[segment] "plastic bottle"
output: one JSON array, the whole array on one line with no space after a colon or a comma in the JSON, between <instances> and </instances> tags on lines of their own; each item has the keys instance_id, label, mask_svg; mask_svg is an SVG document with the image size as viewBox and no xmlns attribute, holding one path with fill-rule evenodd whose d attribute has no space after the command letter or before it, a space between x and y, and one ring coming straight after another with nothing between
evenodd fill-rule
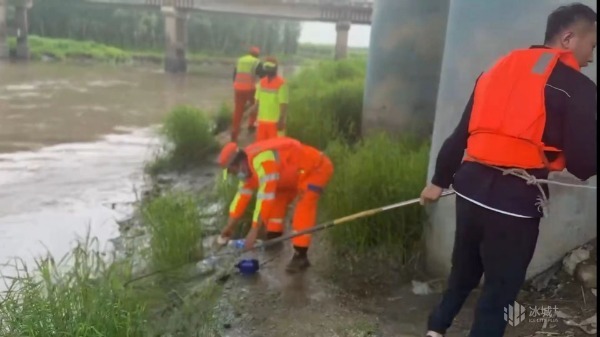
<instances>
[{"instance_id":1,"label":"plastic bottle","mask_svg":"<svg viewBox=\"0 0 600 337\"><path fill-rule=\"evenodd\" d=\"M244 248L245 244L245 239L239 239L235 240L229 240L228 245L228 246L233 248L237 250L240 250ZM255 246L262 244L262 240L256 240L255 242Z\"/></svg>"},{"instance_id":2,"label":"plastic bottle","mask_svg":"<svg viewBox=\"0 0 600 337\"><path fill-rule=\"evenodd\" d=\"M237 250L245 248L244 247L245 243L245 239L239 239L235 240L229 240L228 245L228 246L233 248Z\"/></svg>"}]
</instances>

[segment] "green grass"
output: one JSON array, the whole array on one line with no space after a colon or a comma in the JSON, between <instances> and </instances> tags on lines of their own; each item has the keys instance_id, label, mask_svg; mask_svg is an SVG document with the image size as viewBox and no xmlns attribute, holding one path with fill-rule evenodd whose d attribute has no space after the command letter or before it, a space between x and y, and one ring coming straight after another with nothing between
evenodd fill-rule
<instances>
[{"instance_id":1,"label":"green grass","mask_svg":"<svg viewBox=\"0 0 600 337\"><path fill-rule=\"evenodd\" d=\"M222 103L220 107L214 115L213 120L214 127L212 133L215 135L227 130L228 130L232 123L233 111L230 105L226 103Z\"/></svg>"},{"instance_id":2,"label":"green grass","mask_svg":"<svg viewBox=\"0 0 600 337\"><path fill-rule=\"evenodd\" d=\"M146 168L150 175L172 170L183 170L203 164L213 159L212 155L218 150L218 145L213 135L211 121L203 111L190 106L178 106L171 111L166 117L161 129L161 134L165 137L166 143L164 152L157 156L153 162L149 163Z\"/></svg>"},{"instance_id":3,"label":"green grass","mask_svg":"<svg viewBox=\"0 0 600 337\"><path fill-rule=\"evenodd\" d=\"M130 337L145 336L147 321L146 303L143 296L131 289L124 287L123 281L131 275L131 265L126 262L110 264L104 261L100 253L92 249L88 241L78 245L63 261L69 264L60 263L55 264L53 259L39 259L36 264L37 274L21 265L5 293L0 296L0 335L9 337L32 336L40 337L61 336L95 337L106 336L119 336Z\"/></svg>"},{"instance_id":4,"label":"green grass","mask_svg":"<svg viewBox=\"0 0 600 337\"><path fill-rule=\"evenodd\" d=\"M116 47L91 41L82 41L67 39L41 37L35 35L31 35L27 37L30 50L30 55L33 60L40 60L45 57L59 61L78 60L90 60L99 62L120 63L129 63L133 61L141 61L153 63L162 63L164 60L164 51L160 50L152 51L126 50ZM234 58L221 55L211 55L204 53L189 53L185 56L190 64L206 62L228 64L233 64ZM16 38L12 37L9 40L9 48L13 54L16 47Z\"/></svg>"},{"instance_id":5,"label":"green grass","mask_svg":"<svg viewBox=\"0 0 600 337\"><path fill-rule=\"evenodd\" d=\"M196 280L193 284L178 282L166 287L149 278L127 285L133 274L132 260L113 260L112 264L98 249L97 240L88 239L80 243L58 263L50 256L36 261L34 269L20 262L11 276L3 276L5 280L11 280L7 285L8 290L0 294L0 336L11 337L33 336L38 337L72 336L83 337L105 337L112 336L135 337L171 336L217 336L218 325L215 319L215 305L221 292L221 287L215 284L211 278L200 283ZM171 244L174 237L169 232L181 232L190 228L177 223L166 232L153 232L153 245L165 247L156 241L164 240ZM183 238L184 244L190 240Z\"/></svg>"},{"instance_id":6,"label":"green grass","mask_svg":"<svg viewBox=\"0 0 600 337\"><path fill-rule=\"evenodd\" d=\"M90 41L77 41L66 39L57 39L45 38L32 35L28 37L31 58L37 60L47 57L62 61L69 59L89 59L101 61L116 62L129 62L132 58L132 54L128 52L118 48ZM9 47L12 51L17 47L15 38L9 38Z\"/></svg>"},{"instance_id":7,"label":"green grass","mask_svg":"<svg viewBox=\"0 0 600 337\"><path fill-rule=\"evenodd\" d=\"M420 144L409 139L397 140L383 134L371 136L352 147L340 141L332 142L326 152L335 164L335 173L324 195L324 206L330 218L337 218L364 210L383 206L418 197L426 178L429 149L428 144ZM403 260L410 258L420 244L425 213L421 206L415 205L369 217L336 227L328 232L328 236L335 248L342 252L363 253L375 247L385 247L392 252L401 254Z\"/></svg>"},{"instance_id":8,"label":"green grass","mask_svg":"<svg viewBox=\"0 0 600 337\"><path fill-rule=\"evenodd\" d=\"M290 98L288 124L288 135L323 150L332 139L341 138L350 143L354 142L359 138L362 112L365 69L366 64L364 59L349 59L336 62L332 61L322 62L315 66L305 69L290 81Z\"/></svg>"},{"instance_id":9,"label":"green grass","mask_svg":"<svg viewBox=\"0 0 600 337\"><path fill-rule=\"evenodd\" d=\"M139 61L159 64L164 61L164 50L130 50L92 41L85 41L62 38L52 38L33 35L28 35L31 59L40 60L46 57L58 61L79 60L88 60L100 62L119 63L129 63L133 61ZM277 55L281 62L288 63L297 63L307 61L313 61L332 60L334 52L334 45L322 45L300 44L295 55ZM218 53L187 51L186 58L190 64L199 64L208 63L212 64L233 65L239 55L226 55ZM350 59L364 59L368 50L364 48L350 48L348 55ZM16 47L16 38L9 37L9 48L13 54Z\"/></svg>"},{"instance_id":10,"label":"green grass","mask_svg":"<svg viewBox=\"0 0 600 337\"><path fill-rule=\"evenodd\" d=\"M238 190L239 181L237 177L229 176L224 180L222 175L219 175L215 184L214 195L215 201L223 205L223 221L225 222L229 215L229 207ZM256 202L256 194L254 194L249 202L244 214L239 221L238 225L234 234L234 237L244 237L250 228L253 212Z\"/></svg>"},{"instance_id":11,"label":"green grass","mask_svg":"<svg viewBox=\"0 0 600 337\"><path fill-rule=\"evenodd\" d=\"M190 195L173 192L169 192L145 203L142 207L142 215L151 232L150 251L152 266L156 269L163 269L172 266L178 266L201 259L203 255L201 242L203 234L198 200Z\"/></svg>"}]
</instances>

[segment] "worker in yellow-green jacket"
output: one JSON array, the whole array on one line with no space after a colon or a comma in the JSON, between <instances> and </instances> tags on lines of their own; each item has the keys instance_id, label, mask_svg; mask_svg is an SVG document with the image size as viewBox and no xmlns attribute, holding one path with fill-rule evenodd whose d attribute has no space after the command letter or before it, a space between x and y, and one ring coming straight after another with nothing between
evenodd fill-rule
<instances>
[{"instance_id":1,"label":"worker in yellow-green jacket","mask_svg":"<svg viewBox=\"0 0 600 337\"><path fill-rule=\"evenodd\" d=\"M289 89L288 85L283 77L278 75L278 61L273 57L267 57L263 63L262 68L264 76L257 85L255 97L256 103L248 110L253 111L258 111L257 120L256 141L260 141L285 135L286 117L289 98Z\"/></svg>"}]
</instances>

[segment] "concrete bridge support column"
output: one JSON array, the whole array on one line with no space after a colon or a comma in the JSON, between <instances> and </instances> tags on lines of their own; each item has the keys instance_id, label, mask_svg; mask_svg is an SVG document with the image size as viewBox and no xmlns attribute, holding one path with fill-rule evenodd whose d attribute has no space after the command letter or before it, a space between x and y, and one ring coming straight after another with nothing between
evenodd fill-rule
<instances>
[{"instance_id":1,"label":"concrete bridge support column","mask_svg":"<svg viewBox=\"0 0 600 337\"><path fill-rule=\"evenodd\" d=\"M377 0L374 4L373 23L372 23L364 102L362 127L367 133L378 130L383 130L393 134L412 133L424 138L429 138L432 130L444 41L449 0L424 0L412 1L390 0Z\"/></svg>"},{"instance_id":2,"label":"concrete bridge support column","mask_svg":"<svg viewBox=\"0 0 600 337\"><path fill-rule=\"evenodd\" d=\"M349 32L352 23L346 21L336 22L336 39L335 54L334 56L335 60L343 59L347 57L348 46Z\"/></svg>"},{"instance_id":3,"label":"concrete bridge support column","mask_svg":"<svg viewBox=\"0 0 600 337\"><path fill-rule=\"evenodd\" d=\"M15 6L15 17L16 39L16 58L23 60L28 60L30 56L29 48L28 43L28 10L31 6L31 1L22 1Z\"/></svg>"},{"instance_id":4,"label":"concrete bridge support column","mask_svg":"<svg viewBox=\"0 0 600 337\"><path fill-rule=\"evenodd\" d=\"M9 54L8 44L7 21L7 0L0 0L0 59L4 59L8 58Z\"/></svg>"},{"instance_id":5,"label":"concrete bridge support column","mask_svg":"<svg viewBox=\"0 0 600 337\"><path fill-rule=\"evenodd\" d=\"M543 43L546 21L549 14L560 5L571 3L571 0L531 0L527 1L515 0L489 0L485 1L453 0L450 7L433 134L429 165L428 180L432 177L437 155L443 143L457 125L470 96L477 76L494 62L500 56L515 48L526 48L531 45ZM528 271L528 277L534 276L560 259L567 251L596 237L596 190L559 187L552 185L550 189L550 200L549 217L542 220L537 248ZM430 223L426 228L427 263L429 271L440 276L448 275L451 265L450 258L454 242L455 226L455 210L454 197L448 197L429 207ZM582 71L596 82L596 65L593 63ZM568 173L558 173L552 179L569 179ZM592 0L583 0L582 2L596 10L596 2ZM596 185L596 177L590 183Z\"/></svg>"},{"instance_id":6,"label":"concrete bridge support column","mask_svg":"<svg viewBox=\"0 0 600 337\"><path fill-rule=\"evenodd\" d=\"M164 68L166 72L173 73L185 73L187 69L186 51L187 47L187 26L188 12L171 7L163 7L162 9L165 20L165 59Z\"/></svg>"}]
</instances>

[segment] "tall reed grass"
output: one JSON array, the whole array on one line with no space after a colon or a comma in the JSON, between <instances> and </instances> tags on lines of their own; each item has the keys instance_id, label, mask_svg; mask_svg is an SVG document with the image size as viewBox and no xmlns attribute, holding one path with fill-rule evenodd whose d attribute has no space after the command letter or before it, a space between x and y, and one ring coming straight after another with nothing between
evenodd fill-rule
<instances>
[{"instance_id":1,"label":"tall reed grass","mask_svg":"<svg viewBox=\"0 0 600 337\"><path fill-rule=\"evenodd\" d=\"M10 276L2 275L6 283L6 290L0 294L0 337L54 337L58 336L95 337L121 336L126 337L176 336L218 336L219 327L215 318L215 304L219 297L221 288L210 279L192 284L172 283L166 288L149 279L133 284L127 284L133 275L133 260L118 260L107 258L98 248L97 240L88 238L77 246L60 261L56 262L51 256L37 260L33 268L22 262L18 263Z\"/></svg>"},{"instance_id":2,"label":"tall reed grass","mask_svg":"<svg viewBox=\"0 0 600 337\"><path fill-rule=\"evenodd\" d=\"M151 238L150 243L151 261L154 268L161 269L173 266L178 266L201 259L203 255L201 242L203 234L203 229L197 199L190 195L178 192L168 192L151 200L142 205L142 214L145 221L150 230Z\"/></svg>"},{"instance_id":3,"label":"tall reed grass","mask_svg":"<svg viewBox=\"0 0 600 337\"><path fill-rule=\"evenodd\" d=\"M384 134L379 134L368 137L354 146L338 141L331 143L326 152L335 164L335 173L324 195L324 206L329 217L336 218L372 208L379 207L417 197L421 190L426 179L429 148L428 144L420 144L409 139L396 140ZM420 245L425 212L421 206L415 205L366 218L334 228L328 232L328 236L336 250L343 252L363 253L372 248L384 247L392 252L401 254L403 259L410 258Z\"/></svg>"},{"instance_id":4,"label":"tall reed grass","mask_svg":"<svg viewBox=\"0 0 600 337\"><path fill-rule=\"evenodd\" d=\"M145 336L147 321L146 297L131 289L124 287L124 280L130 278L132 267L128 262L114 263L107 262L97 248L92 248L96 240L88 240L81 242L61 262L55 263L53 258L37 259L34 269L30 269L21 261L15 268L15 275L3 278L10 281L6 284L7 290L0 297L0 335L9 337L34 336L67 336L88 337L111 336L137 337Z\"/></svg>"},{"instance_id":5,"label":"tall reed grass","mask_svg":"<svg viewBox=\"0 0 600 337\"><path fill-rule=\"evenodd\" d=\"M301 140L305 143L324 150L331 139L341 138L348 142L354 142L359 138L362 112L365 69L366 65L364 59L348 59L336 62L330 61L321 63L314 67L307 68L296 76L290 82L290 89L291 93L287 126L289 136Z\"/></svg>"},{"instance_id":6,"label":"tall reed grass","mask_svg":"<svg viewBox=\"0 0 600 337\"><path fill-rule=\"evenodd\" d=\"M175 108L167 115L162 126L161 133L166 139L165 151L146 167L149 173L154 174L170 170L181 170L205 163L213 158L211 156L218 149L218 145L213 135L211 122L205 113L200 110L190 106L181 105Z\"/></svg>"}]
</instances>

